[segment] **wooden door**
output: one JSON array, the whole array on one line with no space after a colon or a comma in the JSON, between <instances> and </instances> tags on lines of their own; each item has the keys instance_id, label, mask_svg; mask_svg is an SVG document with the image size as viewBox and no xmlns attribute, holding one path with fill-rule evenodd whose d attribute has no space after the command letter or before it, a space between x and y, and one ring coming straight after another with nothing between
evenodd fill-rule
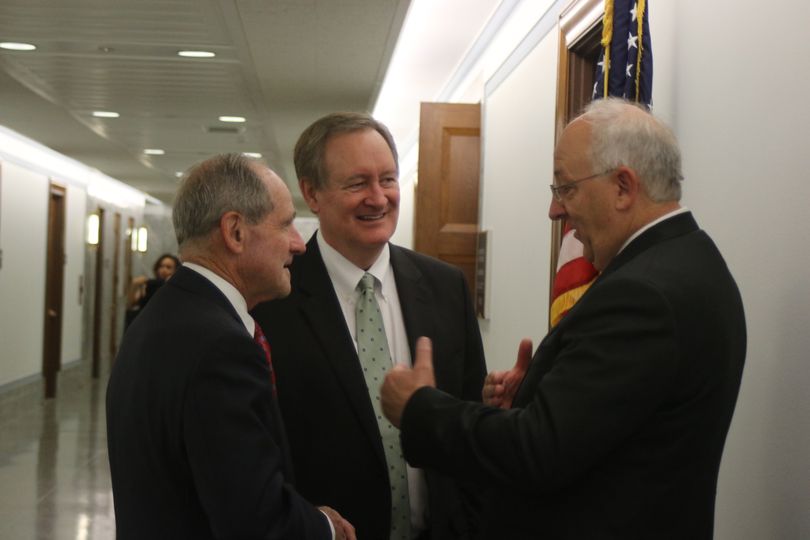
<instances>
[{"instance_id":1,"label":"wooden door","mask_svg":"<svg viewBox=\"0 0 810 540\"><path fill-rule=\"evenodd\" d=\"M112 290L110 324L110 338L109 343L110 361L112 362L116 355L117 349L118 324L117 319L120 294L119 288L119 262L121 250L121 214L117 211L113 216L113 224L112 245L114 246L112 264Z\"/></svg>"},{"instance_id":2,"label":"wooden door","mask_svg":"<svg viewBox=\"0 0 810 540\"><path fill-rule=\"evenodd\" d=\"M61 341L63 313L65 246L65 215L66 189L51 182L49 191L48 226L46 270L43 357L44 394L46 399L56 397L57 376L61 366Z\"/></svg>"},{"instance_id":3,"label":"wooden door","mask_svg":"<svg viewBox=\"0 0 810 540\"><path fill-rule=\"evenodd\" d=\"M99 207L97 211L99 218L99 226L98 243L96 246L96 252L94 290L93 325L92 354L92 378L99 378L100 374L101 356L102 319L103 279L104 262L103 259L104 248L105 210Z\"/></svg>"},{"instance_id":4,"label":"wooden door","mask_svg":"<svg viewBox=\"0 0 810 540\"><path fill-rule=\"evenodd\" d=\"M418 178L414 216L414 249L462 268L471 291L475 290L475 270L478 228L480 159L480 104L421 103Z\"/></svg>"}]
</instances>

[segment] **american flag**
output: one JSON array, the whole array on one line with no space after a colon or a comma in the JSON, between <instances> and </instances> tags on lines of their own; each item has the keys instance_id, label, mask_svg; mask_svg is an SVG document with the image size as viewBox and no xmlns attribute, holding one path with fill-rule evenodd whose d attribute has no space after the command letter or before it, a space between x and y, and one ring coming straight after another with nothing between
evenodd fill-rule
<instances>
[{"instance_id":1,"label":"american flag","mask_svg":"<svg viewBox=\"0 0 810 540\"><path fill-rule=\"evenodd\" d=\"M602 49L597 66L593 95L594 100L611 95L651 106L653 65L647 4L647 0L605 0L605 16L603 22Z\"/></svg>"},{"instance_id":2,"label":"american flag","mask_svg":"<svg viewBox=\"0 0 810 540\"><path fill-rule=\"evenodd\" d=\"M646 0L605 0L605 15L603 21L602 49L596 69L593 99L614 96L641 103L649 107L651 103L653 64ZM583 256L583 246L573 235L573 231L565 224L553 286L550 313L551 327L555 326L585 292L598 275L597 271Z\"/></svg>"}]
</instances>

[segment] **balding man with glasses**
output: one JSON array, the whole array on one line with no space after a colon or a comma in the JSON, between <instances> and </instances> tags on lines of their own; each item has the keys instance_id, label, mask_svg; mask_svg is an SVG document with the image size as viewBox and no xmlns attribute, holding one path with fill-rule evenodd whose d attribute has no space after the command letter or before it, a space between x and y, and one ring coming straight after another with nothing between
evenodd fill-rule
<instances>
[{"instance_id":1,"label":"balding man with glasses","mask_svg":"<svg viewBox=\"0 0 810 540\"><path fill-rule=\"evenodd\" d=\"M739 290L715 244L679 202L681 194L681 155L674 134L650 113L619 99L597 100L564 130L555 152L550 219L566 219L584 246L584 254L601 273L587 292L547 336L529 361L531 345L522 344L518 365L509 372L487 377L484 404L463 402L434 388L430 341L420 341L413 370L398 365L387 377L382 390L384 412L401 431L404 456L415 466L432 468L460 478L475 478L497 495L487 508L485 538L699 539L712 537L716 483L721 456L739 390L746 349L746 328Z\"/></svg>"}]
</instances>

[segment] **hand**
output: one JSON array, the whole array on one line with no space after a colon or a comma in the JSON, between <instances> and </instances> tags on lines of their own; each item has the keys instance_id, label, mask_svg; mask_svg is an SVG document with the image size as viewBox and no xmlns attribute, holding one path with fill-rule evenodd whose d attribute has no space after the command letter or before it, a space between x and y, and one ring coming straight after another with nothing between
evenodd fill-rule
<instances>
[{"instance_id":1,"label":"hand","mask_svg":"<svg viewBox=\"0 0 810 540\"><path fill-rule=\"evenodd\" d=\"M489 373L485 379L482 395L483 402L488 405L505 409L511 408L513 400L528 369L531 360L532 344L531 339L523 339L520 343L516 363L512 369L507 371L496 371Z\"/></svg>"},{"instance_id":2,"label":"hand","mask_svg":"<svg viewBox=\"0 0 810 540\"><path fill-rule=\"evenodd\" d=\"M395 365L386 376L381 389L382 408L385 416L399 429L402 413L407 402L416 390L425 386L435 387L435 378L432 360L432 345L430 339L426 337L420 337L416 344L416 354L412 369L400 364Z\"/></svg>"},{"instance_id":3,"label":"hand","mask_svg":"<svg viewBox=\"0 0 810 540\"><path fill-rule=\"evenodd\" d=\"M356 540L355 528L335 510L327 506L322 506L318 507L329 519L331 521L335 531L335 540Z\"/></svg>"}]
</instances>

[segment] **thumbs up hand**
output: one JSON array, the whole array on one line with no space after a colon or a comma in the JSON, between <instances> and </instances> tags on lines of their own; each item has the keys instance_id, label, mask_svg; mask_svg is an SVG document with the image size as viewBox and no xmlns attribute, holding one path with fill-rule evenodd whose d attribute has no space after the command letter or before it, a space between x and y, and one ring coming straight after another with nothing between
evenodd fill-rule
<instances>
[{"instance_id":1,"label":"thumbs up hand","mask_svg":"<svg viewBox=\"0 0 810 540\"><path fill-rule=\"evenodd\" d=\"M435 387L435 378L432 359L432 344L429 338L421 337L416 342L416 353L412 368L399 364L395 365L387 374L380 390L383 412L393 425L399 428L403 410L409 399L417 389L426 386Z\"/></svg>"}]
</instances>

